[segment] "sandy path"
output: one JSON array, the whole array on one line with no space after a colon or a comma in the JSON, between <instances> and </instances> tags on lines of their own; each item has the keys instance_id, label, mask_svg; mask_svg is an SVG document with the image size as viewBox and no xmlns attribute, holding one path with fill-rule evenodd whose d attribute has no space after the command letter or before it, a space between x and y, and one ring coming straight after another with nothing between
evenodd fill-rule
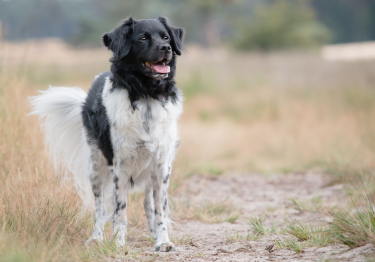
<instances>
[{"instance_id":1,"label":"sandy path","mask_svg":"<svg viewBox=\"0 0 375 262\"><path fill-rule=\"evenodd\" d=\"M310 173L305 174L276 175L268 176L255 175L247 176L243 175L212 177L204 177L196 175L188 179L185 190L196 199L213 199L220 200L228 198L241 214L240 218L233 224L227 222L210 224L194 221L181 221L175 226L172 233L173 237L191 236L192 240L188 245L178 245L176 252L166 253L146 253L143 258L148 261L293 261L366 261L366 257L374 256L375 248L372 244L350 250L346 246L337 244L324 247L311 247L298 254L291 250L285 249L278 249L275 245L270 252L266 249L274 244L274 239L280 238L277 234L266 235L256 240L241 239L227 240L237 234L245 236L251 231L246 219L252 216L263 216L265 227L270 227L272 224L282 226L285 219L309 222L329 221L329 215L308 208L303 211L297 210L291 201L291 197L297 199L309 206L315 199L319 199L322 208L328 208L333 205L345 203L346 198L341 185L329 185L329 181L326 176Z\"/></svg>"}]
</instances>

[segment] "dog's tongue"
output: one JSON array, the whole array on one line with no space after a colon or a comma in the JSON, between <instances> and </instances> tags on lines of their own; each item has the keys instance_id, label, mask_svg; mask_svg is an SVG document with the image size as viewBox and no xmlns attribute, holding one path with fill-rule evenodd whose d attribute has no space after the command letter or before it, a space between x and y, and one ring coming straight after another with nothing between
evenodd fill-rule
<instances>
[{"instance_id":1,"label":"dog's tongue","mask_svg":"<svg viewBox=\"0 0 375 262\"><path fill-rule=\"evenodd\" d=\"M169 73L170 71L170 67L166 65L160 64L151 64L152 68L158 73L162 74Z\"/></svg>"}]
</instances>

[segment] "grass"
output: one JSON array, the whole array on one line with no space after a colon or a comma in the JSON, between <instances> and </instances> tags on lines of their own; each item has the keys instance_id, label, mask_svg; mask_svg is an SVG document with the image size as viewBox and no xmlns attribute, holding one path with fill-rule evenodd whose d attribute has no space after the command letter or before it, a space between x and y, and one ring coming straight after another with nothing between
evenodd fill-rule
<instances>
[{"instance_id":1,"label":"grass","mask_svg":"<svg viewBox=\"0 0 375 262\"><path fill-rule=\"evenodd\" d=\"M251 217L253 218L249 218L249 222L252 232L255 236L256 237L262 236L266 234L266 230L263 224L263 219L259 217Z\"/></svg>"},{"instance_id":2,"label":"grass","mask_svg":"<svg viewBox=\"0 0 375 262\"><path fill-rule=\"evenodd\" d=\"M352 247L374 242L374 218L373 201L375 194L375 124L375 91L373 87L375 61L343 63L322 61L316 54L293 53L243 54L223 52L215 54L191 47L190 56L181 56L178 67L177 82L186 95L185 108L180 124L181 145L173 168L170 194L173 205L173 220L194 219L209 223L226 221L234 224L240 217L229 201L172 201L179 198L186 178L195 173L201 173L215 176L239 172L279 173L310 170L330 174L333 183L344 183L344 190L353 200L353 205L345 209L339 208L332 211L333 221L328 227L296 224L297 228L278 229L276 225L266 229L261 218L253 218L249 221L252 234L244 235L238 234L232 239L249 239L266 234L284 234L286 240L280 240L279 245L299 252L306 246L323 246L339 242ZM48 84L74 86L80 86L87 90L94 76L100 72L108 70L109 53L105 49L85 50L74 50L57 41L43 41L36 44L31 41L27 44L17 43L1 43L5 48L0 49L0 154L0 178L2 185L0 192L0 261L104 261L128 251L127 259L140 260L140 253L153 245L143 236L147 233L141 194L131 196L128 208L129 228L129 244L123 253L115 249L107 231L107 240L101 245L87 247L83 244L92 231L93 216L80 213L80 203L69 182L65 188L61 186L44 151L43 138L36 118L25 116L29 111L27 96L35 95L38 89L46 89ZM291 200L294 207L303 212L319 211L326 205L320 197L307 201L297 199ZM189 243L189 237L174 240L183 244ZM364 201L363 194L369 197Z\"/></svg>"},{"instance_id":3,"label":"grass","mask_svg":"<svg viewBox=\"0 0 375 262\"><path fill-rule=\"evenodd\" d=\"M237 209L235 209L232 203L228 199L220 200L210 200L212 199L204 200L191 200L192 196L189 195L175 201L171 198L171 207L174 218L179 219L193 219L198 220L205 223L215 223L224 222L235 223L240 216Z\"/></svg>"},{"instance_id":4,"label":"grass","mask_svg":"<svg viewBox=\"0 0 375 262\"><path fill-rule=\"evenodd\" d=\"M315 197L308 201L303 201L295 198L291 198L290 200L294 208L299 211L302 212L308 211L313 212L320 211L321 208L323 203L321 195L317 197Z\"/></svg>"},{"instance_id":5,"label":"grass","mask_svg":"<svg viewBox=\"0 0 375 262\"><path fill-rule=\"evenodd\" d=\"M281 228L276 224L274 223L269 227L265 227L264 224L263 218L259 217L252 217L248 219L249 229L246 235L242 234L238 231L233 235L227 237L228 241L232 242L246 240L251 240L255 241L262 237L262 236L271 234L272 235L283 233L285 232L285 230Z\"/></svg>"},{"instance_id":6,"label":"grass","mask_svg":"<svg viewBox=\"0 0 375 262\"><path fill-rule=\"evenodd\" d=\"M223 200L225 201L214 202L210 201L206 201L200 202L194 210L194 218L203 222L211 222L209 223L215 222L215 223L223 221L232 221L234 222L238 217L237 213L236 215L232 213L236 211L235 210L229 200Z\"/></svg>"},{"instance_id":7,"label":"grass","mask_svg":"<svg viewBox=\"0 0 375 262\"><path fill-rule=\"evenodd\" d=\"M114 239L113 237L109 239L106 239L102 242L94 242L90 244L90 248L88 248L81 258L84 260L89 260L102 257L119 258L124 258L128 253L129 247L125 247L119 248L116 245L115 237Z\"/></svg>"},{"instance_id":8,"label":"grass","mask_svg":"<svg viewBox=\"0 0 375 262\"><path fill-rule=\"evenodd\" d=\"M313 246L317 247L321 247L329 245L333 243L338 242L333 229L332 226L328 226L317 225L300 222L286 220L283 227L281 228L274 224L270 228L266 228L263 223L263 219L258 217L249 218L250 230L253 234L242 235L238 231L236 235L228 237L228 241L257 240L262 236L272 234L275 238L275 243L278 248L288 248L298 253L302 252L304 248Z\"/></svg>"},{"instance_id":9,"label":"grass","mask_svg":"<svg viewBox=\"0 0 375 262\"><path fill-rule=\"evenodd\" d=\"M331 213L333 220L332 222L324 226L307 224L302 222L286 221L285 226L285 233L289 236L282 237L282 241L278 240L275 240L276 244L281 248L289 248L298 253L305 247L314 246L320 247L329 245L333 243L341 243L350 247L351 248L362 246L368 243L372 243L375 244L375 212L373 202L369 199L368 195L365 195L366 206L358 206L353 201L350 207L340 209ZM303 242L303 244L296 243L298 242Z\"/></svg>"},{"instance_id":10,"label":"grass","mask_svg":"<svg viewBox=\"0 0 375 262\"><path fill-rule=\"evenodd\" d=\"M298 242L298 240L292 238L284 237L283 236L282 240L275 240L277 247L282 249L285 248L290 249L296 252L297 253L301 253L305 247L305 244L300 242Z\"/></svg>"},{"instance_id":11,"label":"grass","mask_svg":"<svg viewBox=\"0 0 375 262\"><path fill-rule=\"evenodd\" d=\"M227 239L228 241L233 242L241 241L246 240L252 240L255 238L249 234L249 233L245 235L240 233L239 233L238 229L235 235L228 236Z\"/></svg>"},{"instance_id":12,"label":"grass","mask_svg":"<svg viewBox=\"0 0 375 262\"><path fill-rule=\"evenodd\" d=\"M311 236L311 228L305 224L300 223L296 222L287 221L286 224L286 232L289 234L294 236L298 238L299 241L304 241L308 240Z\"/></svg>"},{"instance_id":13,"label":"grass","mask_svg":"<svg viewBox=\"0 0 375 262\"><path fill-rule=\"evenodd\" d=\"M306 207L304 203L294 198L292 198L290 199L295 209L301 212L302 212L306 210Z\"/></svg>"},{"instance_id":14,"label":"grass","mask_svg":"<svg viewBox=\"0 0 375 262\"><path fill-rule=\"evenodd\" d=\"M316 230L315 233L315 234L312 235L309 241L312 246L321 247L322 247L335 243L335 240L333 235L327 230L323 230L324 229L320 230Z\"/></svg>"},{"instance_id":15,"label":"grass","mask_svg":"<svg viewBox=\"0 0 375 262\"><path fill-rule=\"evenodd\" d=\"M331 228L329 226L325 226L308 224L300 222L296 222L286 221L286 230L284 232L297 238L299 242L307 241L306 245L311 246L316 246L321 247L326 246L335 242L334 236L333 236Z\"/></svg>"},{"instance_id":16,"label":"grass","mask_svg":"<svg viewBox=\"0 0 375 262\"><path fill-rule=\"evenodd\" d=\"M240 216L239 214L234 214L230 215L224 220L230 223L235 223L236 221Z\"/></svg>"},{"instance_id":17,"label":"grass","mask_svg":"<svg viewBox=\"0 0 375 262\"><path fill-rule=\"evenodd\" d=\"M367 243L375 243L375 214L373 202L369 200L368 196L366 196L367 206L359 207L354 204L349 208L345 210L341 210L333 214L333 221L331 225L331 230L333 235L336 239L342 243L351 247L355 247L363 245Z\"/></svg>"},{"instance_id":18,"label":"grass","mask_svg":"<svg viewBox=\"0 0 375 262\"><path fill-rule=\"evenodd\" d=\"M192 235L183 235L185 236L177 237L171 237L171 241L176 245L189 245L193 244L194 239Z\"/></svg>"}]
</instances>

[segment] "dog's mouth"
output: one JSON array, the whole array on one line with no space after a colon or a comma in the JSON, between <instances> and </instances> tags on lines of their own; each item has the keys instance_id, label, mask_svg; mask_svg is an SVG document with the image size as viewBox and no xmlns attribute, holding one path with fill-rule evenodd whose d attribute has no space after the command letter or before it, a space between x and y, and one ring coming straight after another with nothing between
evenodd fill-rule
<instances>
[{"instance_id":1,"label":"dog's mouth","mask_svg":"<svg viewBox=\"0 0 375 262\"><path fill-rule=\"evenodd\" d=\"M145 67L149 70L154 74L168 74L170 71L170 67L167 65L169 61L168 62L167 58L165 58L155 63L148 62L144 62Z\"/></svg>"}]
</instances>

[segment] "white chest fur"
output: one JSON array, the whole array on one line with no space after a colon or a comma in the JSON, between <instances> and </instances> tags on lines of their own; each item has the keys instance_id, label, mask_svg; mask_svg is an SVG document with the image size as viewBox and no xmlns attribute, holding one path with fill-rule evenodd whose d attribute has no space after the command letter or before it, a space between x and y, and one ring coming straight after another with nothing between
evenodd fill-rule
<instances>
[{"instance_id":1,"label":"white chest fur","mask_svg":"<svg viewBox=\"0 0 375 262\"><path fill-rule=\"evenodd\" d=\"M136 102L137 109L133 109L129 100L127 90L123 89L117 89L111 90L112 86L111 82L107 78L103 92L103 103L106 108L110 124L111 136L114 153L114 164L118 166L135 180L140 174L154 171L155 169L168 167L174 158L176 142L178 141L177 124L178 119L182 111L182 104L180 100L173 104L171 100L163 104L157 100L149 98L140 100Z\"/></svg>"}]
</instances>

